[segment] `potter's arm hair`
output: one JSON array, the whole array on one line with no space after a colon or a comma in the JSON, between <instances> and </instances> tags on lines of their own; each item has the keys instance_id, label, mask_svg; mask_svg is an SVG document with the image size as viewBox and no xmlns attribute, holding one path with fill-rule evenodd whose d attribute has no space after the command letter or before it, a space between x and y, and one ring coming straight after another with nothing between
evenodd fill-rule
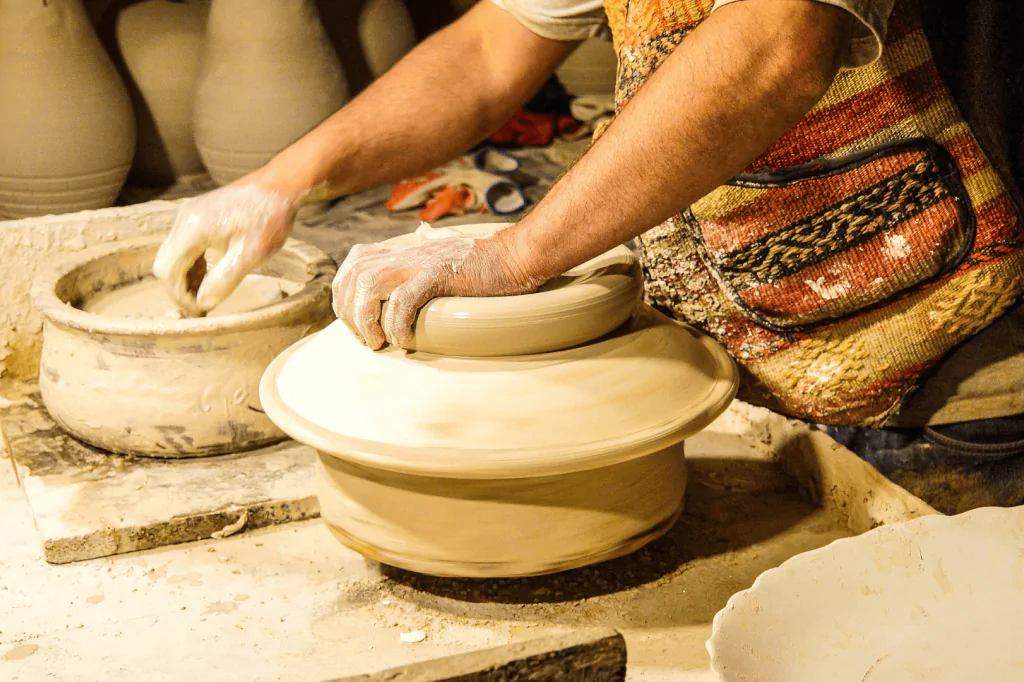
<instances>
[{"instance_id":1,"label":"potter's arm hair","mask_svg":"<svg viewBox=\"0 0 1024 682\"><path fill-rule=\"evenodd\" d=\"M592 148L552 188L548 194L523 221L494 238L506 242L525 278L550 278L665 221L748 166L764 150L800 120L827 91L845 55L852 18L846 11L818 2L803 0L744 0L721 7L686 37L628 104Z\"/></svg>"},{"instance_id":2,"label":"potter's arm hair","mask_svg":"<svg viewBox=\"0 0 1024 682\"><path fill-rule=\"evenodd\" d=\"M340 111L282 153L258 173L260 182L300 194L312 193L311 199L322 199L352 193L383 183L415 175L452 160L504 124L541 86L578 43L556 41L540 37L522 26L513 16L492 2L482 1L449 26L427 39Z\"/></svg>"}]
</instances>

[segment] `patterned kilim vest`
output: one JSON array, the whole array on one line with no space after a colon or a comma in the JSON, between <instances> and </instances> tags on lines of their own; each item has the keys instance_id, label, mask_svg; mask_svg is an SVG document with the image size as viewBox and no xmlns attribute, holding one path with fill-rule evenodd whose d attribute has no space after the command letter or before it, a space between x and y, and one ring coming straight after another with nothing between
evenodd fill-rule
<instances>
[{"instance_id":1,"label":"patterned kilim vest","mask_svg":"<svg viewBox=\"0 0 1024 682\"><path fill-rule=\"evenodd\" d=\"M745 384L740 397L793 416L827 424L883 426L928 371L953 349L998 318L1024 291L1024 235L1011 201L939 77L920 24L917 0L896 0L881 60L868 67L840 73L826 95L805 118L737 177L641 238L648 302L712 335L729 349L742 368ZM604 0L619 59L617 108L622 108L684 37L710 13L713 0Z\"/></svg>"}]
</instances>

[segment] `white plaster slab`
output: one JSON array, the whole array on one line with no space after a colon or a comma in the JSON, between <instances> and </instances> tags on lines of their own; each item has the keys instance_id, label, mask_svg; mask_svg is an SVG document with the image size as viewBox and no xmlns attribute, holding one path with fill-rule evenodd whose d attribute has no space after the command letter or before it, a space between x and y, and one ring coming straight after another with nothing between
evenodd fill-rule
<instances>
[{"instance_id":1,"label":"white plaster slab","mask_svg":"<svg viewBox=\"0 0 1024 682\"><path fill-rule=\"evenodd\" d=\"M8 394L7 405L0 422L12 461L42 541L45 560L59 564L210 538L224 537L245 530L316 517L320 510L314 494L314 451L293 441L245 453L187 460L165 460L114 455L83 444L66 434L51 420L30 383L4 392Z\"/></svg>"}]
</instances>

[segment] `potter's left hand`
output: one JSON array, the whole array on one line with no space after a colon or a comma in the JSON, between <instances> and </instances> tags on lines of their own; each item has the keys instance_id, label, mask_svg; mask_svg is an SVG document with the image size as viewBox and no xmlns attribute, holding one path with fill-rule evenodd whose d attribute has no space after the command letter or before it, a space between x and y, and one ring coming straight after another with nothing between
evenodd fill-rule
<instances>
[{"instance_id":1,"label":"potter's left hand","mask_svg":"<svg viewBox=\"0 0 1024 682\"><path fill-rule=\"evenodd\" d=\"M527 293L536 289L544 281L526 276L520 269L513 246L499 234L482 240L460 236L429 239L412 246L390 246L386 244L357 245L350 251L333 283L334 309L338 317L372 349L380 349L386 342L401 348L408 347L413 337L412 329L418 310L432 298L444 296L497 296ZM385 319L380 320L383 301L388 301Z\"/></svg>"}]
</instances>

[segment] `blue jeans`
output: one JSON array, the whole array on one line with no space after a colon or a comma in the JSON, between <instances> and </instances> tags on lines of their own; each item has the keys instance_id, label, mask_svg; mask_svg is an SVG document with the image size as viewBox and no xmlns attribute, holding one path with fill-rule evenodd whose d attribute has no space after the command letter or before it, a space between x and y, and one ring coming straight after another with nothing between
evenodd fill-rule
<instances>
[{"instance_id":1,"label":"blue jeans","mask_svg":"<svg viewBox=\"0 0 1024 682\"><path fill-rule=\"evenodd\" d=\"M877 429L829 426L824 428L829 435L872 465L888 478L943 513L953 514L984 506L1015 506L1024 504L1024 415L975 421L921 428Z\"/></svg>"}]
</instances>

